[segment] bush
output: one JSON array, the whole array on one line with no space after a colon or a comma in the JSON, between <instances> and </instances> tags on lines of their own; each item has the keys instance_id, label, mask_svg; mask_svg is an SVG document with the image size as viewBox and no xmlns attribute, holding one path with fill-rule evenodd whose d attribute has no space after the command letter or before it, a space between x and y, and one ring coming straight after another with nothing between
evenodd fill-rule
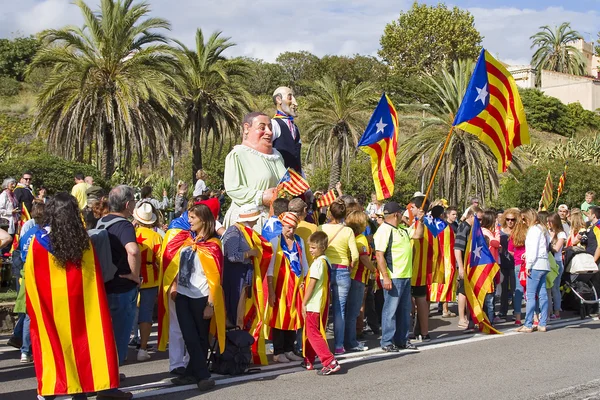
<instances>
[{"instance_id":1,"label":"bush","mask_svg":"<svg viewBox=\"0 0 600 400\"><path fill-rule=\"evenodd\" d=\"M7 97L14 96L18 94L20 90L20 83L14 79L9 77L0 76L0 96Z\"/></svg>"},{"instance_id":2,"label":"bush","mask_svg":"<svg viewBox=\"0 0 600 400\"><path fill-rule=\"evenodd\" d=\"M17 179L26 171L32 173L33 177L32 184L36 190L41 186L46 186L50 195L62 191L70 192L74 184L73 178L76 173L82 173L94 177L95 183L100 186L105 186L105 183L97 169L90 165L66 160L62 158L47 154L31 154L26 156L16 157L8 160L0 165L0 175L1 179L11 176Z\"/></svg>"}]
</instances>

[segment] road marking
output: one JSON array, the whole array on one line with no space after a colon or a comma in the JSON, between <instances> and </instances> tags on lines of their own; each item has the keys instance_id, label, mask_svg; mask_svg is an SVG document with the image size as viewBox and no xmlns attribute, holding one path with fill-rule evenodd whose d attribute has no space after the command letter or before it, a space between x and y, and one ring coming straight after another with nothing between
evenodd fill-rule
<instances>
[{"instance_id":1,"label":"road marking","mask_svg":"<svg viewBox=\"0 0 600 400\"><path fill-rule=\"evenodd\" d=\"M470 336L466 335L435 339L428 343L414 343L419 345L419 352L489 340L518 335L516 326L502 330L503 335L490 335L477 333ZM306 370L295 364L273 364L260 368L262 372L234 377L229 377L214 374L214 378L217 386L244 382L293 373L301 372ZM157 382L125 388L121 390L131 391L147 390L143 392L134 394L134 398L145 398L197 389L196 385L174 386L167 379ZM337 357L341 365L377 358L385 358L413 353L418 353L414 351L402 351L398 353L386 353L378 347L364 352L356 353L350 353ZM583 324L599 320L597 318L582 320L578 318L562 319L549 325L549 332L557 328ZM155 387L163 387L155 390L148 390ZM161 386L172 385L165 387Z\"/></svg>"}]
</instances>

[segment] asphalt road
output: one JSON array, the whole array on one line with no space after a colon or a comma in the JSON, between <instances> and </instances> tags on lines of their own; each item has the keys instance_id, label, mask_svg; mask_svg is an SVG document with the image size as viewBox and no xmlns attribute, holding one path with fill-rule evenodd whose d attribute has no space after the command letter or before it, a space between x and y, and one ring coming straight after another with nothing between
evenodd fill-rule
<instances>
[{"instance_id":1,"label":"asphalt road","mask_svg":"<svg viewBox=\"0 0 600 400\"><path fill-rule=\"evenodd\" d=\"M342 369L338 374L325 377L317 376L315 371L305 371L296 366L283 367L276 365L264 366L259 373L237 377L216 377L217 387L211 392L201 393L193 387L172 387L169 382L167 354L154 353L151 361L141 363L132 362L121 367L121 371L128 376L122 386L132 388L136 398L169 399L245 399L293 398L312 399L335 398L441 399L600 399L598 328L600 321L589 319L582 321L569 314L568 318L553 324L548 333L517 334L510 322L501 325L504 335L463 335L455 327L456 319L444 320L436 316L432 320L432 342L420 345L420 353L384 354L377 346L377 338L371 336L367 343L373 348L365 353L341 356ZM36 383L32 364L23 365L18 362L19 352L5 346L6 336L0 339L0 400L35 398ZM135 359L133 349L129 358Z\"/></svg>"}]
</instances>

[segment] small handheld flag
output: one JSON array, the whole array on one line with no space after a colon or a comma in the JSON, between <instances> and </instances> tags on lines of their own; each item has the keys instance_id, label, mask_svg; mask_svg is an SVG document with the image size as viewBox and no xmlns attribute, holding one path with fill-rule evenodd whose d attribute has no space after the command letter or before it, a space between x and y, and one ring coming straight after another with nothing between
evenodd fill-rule
<instances>
[{"instance_id":1,"label":"small handheld flag","mask_svg":"<svg viewBox=\"0 0 600 400\"><path fill-rule=\"evenodd\" d=\"M552 202L553 198L553 185L551 175L549 170L543 190L542 195L540 202L542 206L543 210L548 210Z\"/></svg>"},{"instance_id":2,"label":"small handheld flag","mask_svg":"<svg viewBox=\"0 0 600 400\"><path fill-rule=\"evenodd\" d=\"M398 117L395 109L389 97L384 93L381 98L358 144L358 148L368 154L371 159L371 168L378 201L391 197L394 191L397 146L398 138Z\"/></svg>"},{"instance_id":3,"label":"small handheld flag","mask_svg":"<svg viewBox=\"0 0 600 400\"><path fill-rule=\"evenodd\" d=\"M298 196L306 192L310 187L308 183L301 175L291 168L289 168L279 182L278 187L286 191L293 196Z\"/></svg>"},{"instance_id":4,"label":"small handheld flag","mask_svg":"<svg viewBox=\"0 0 600 400\"><path fill-rule=\"evenodd\" d=\"M524 109L513 77L505 68L484 49L482 49L467 89L452 126L475 135L488 146L498 161L498 168L499 172L505 172L512 159L514 149L523 144L529 144L530 138Z\"/></svg>"},{"instance_id":5,"label":"small handheld flag","mask_svg":"<svg viewBox=\"0 0 600 400\"><path fill-rule=\"evenodd\" d=\"M565 165L564 170L559 179L559 182L557 190L557 201L564 189L564 186L566 181L566 177L568 165L568 163L565 163Z\"/></svg>"},{"instance_id":6,"label":"small handheld flag","mask_svg":"<svg viewBox=\"0 0 600 400\"><path fill-rule=\"evenodd\" d=\"M326 193L321 196L317 201L317 207L322 208L320 207L325 207L330 205L336 200L337 196L334 189L331 189Z\"/></svg>"}]
</instances>

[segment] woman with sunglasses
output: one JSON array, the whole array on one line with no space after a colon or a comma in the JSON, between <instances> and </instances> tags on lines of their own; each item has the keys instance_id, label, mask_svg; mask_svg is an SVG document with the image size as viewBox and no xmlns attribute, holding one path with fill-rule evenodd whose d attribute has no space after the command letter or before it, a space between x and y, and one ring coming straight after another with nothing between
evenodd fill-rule
<instances>
[{"instance_id":1,"label":"woman with sunglasses","mask_svg":"<svg viewBox=\"0 0 600 400\"><path fill-rule=\"evenodd\" d=\"M520 218L520 214L518 208L511 208L504 211L499 218L500 230L500 247L499 251L500 261L501 285L500 303L499 318L503 319L507 318L509 303L509 293L515 289L515 258L508 250L509 239L515 227L516 221Z\"/></svg>"},{"instance_id":2,"label":"woman with sunglasses","mask_svg":"<svg viewBox=\"0 0 600 400\"><path fill-rule=\"evenodd\" d=\"M520 213L514 213L515 221L511 232L509 235L507 250L514 260L515 274L515 282L513 292L513 314L515 321L515 325L522 325L521 321L522 303L524 295L524 288L521 284L519 277L521 266L524 262L525 258L525 241L528 228L523 219Z\"/></svg>"}]
</instances>

